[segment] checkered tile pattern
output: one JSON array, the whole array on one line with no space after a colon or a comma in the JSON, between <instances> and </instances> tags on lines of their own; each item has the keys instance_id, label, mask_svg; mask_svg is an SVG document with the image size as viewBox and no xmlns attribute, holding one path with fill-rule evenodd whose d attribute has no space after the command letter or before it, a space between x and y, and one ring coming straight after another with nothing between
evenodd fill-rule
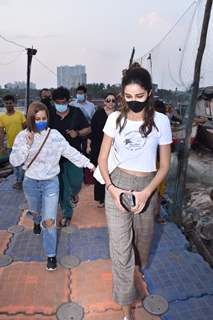
<instances>
[{"instance_id":1,"label":"checkered tile pattern","mask_svg":"<svg viewBox=\"0 0 213 320\"><path fill-rule=\"evenodd\" d=\"M80 202L75 210L74 219L76 225L80 228L68 234L58 230L58 258L67 255L77 256L81 260L81 264L72 270L67 270L60 266L54 273L47 273L45 269L46 263L42 247L42 235L34 235L30 226L23 232L13 235L7 232L8 228L20 222L21 209L24 203L24 197L23 192L12 189L12 185L15 181L14 176L10 176L0 184L0 228L1 252L13 256L14 262L6 267L0 268L0 320L11 320L56 319L57 308L63 303L69 302L71 298L75 303L80 303L85 310L85 320L118 320L122 318L120 307L112 301L111 292L112 279L111 270L111 263L109 257L108 234L105 224L104 209L99 209L91 202L93 198L93 187L83 187L80 197ZM205 261L199 255L186 251L187 241L179 228L171 223L164 225L157 225L151 253L150 266L145 271L145 277L151 293L162 294L169 302L169 311L160 318L163 320L212 320L213 290L213 272ZM136 319L153 320L159 318L148 314L141 306L136 308Z\"/></svg>"}]
</instances>

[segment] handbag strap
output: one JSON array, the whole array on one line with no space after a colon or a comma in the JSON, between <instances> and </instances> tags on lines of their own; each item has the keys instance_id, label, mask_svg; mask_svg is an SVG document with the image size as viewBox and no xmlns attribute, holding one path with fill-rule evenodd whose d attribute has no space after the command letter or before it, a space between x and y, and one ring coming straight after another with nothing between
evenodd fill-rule
<instances>
[{"instance_id":1,"label":"handbag strap","mask_svg":"<svg viewBox=\"0 0 213 320\"><path fill-rule=\"evenodd\" d=\"M41 151L45 143L46 142L51 130L50 128L43 142L38 151L30 162L27 166L26 169L30 169L29 168L36 159L39 154Z\"/></svg>"}]
</instances>

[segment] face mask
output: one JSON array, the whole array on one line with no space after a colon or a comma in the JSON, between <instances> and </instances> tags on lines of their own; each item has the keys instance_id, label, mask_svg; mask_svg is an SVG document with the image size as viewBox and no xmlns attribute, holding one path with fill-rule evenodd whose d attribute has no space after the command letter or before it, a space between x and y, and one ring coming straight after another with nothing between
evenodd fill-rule
<instances>
[{"instance_id":1,"label":"face mask","mask_svg":"<svg viewBox=\"0 0 213 320\"><path fill-rule=\"evenodd\" d=\"M44 130L44 128L45 130L48 124L48 122L46 121L38 121L40 122L35 122L35 126L37 130L38 132L39 130L39 132Z\"/></svg>"},{"instance_id":2,"label":"face mask","mask_svg":"<svg viewBox=\"0 0 213 320\"><path fill-rule=\"evenodd\" d=\"M44 97L46 98L42 98L41 101L41 102L45 104L46 103L50 103L51 99L48 97Z\"/></svg>"},{"instance_id":3,"label":"face mask","mask_svg":"<svg viewBox=\"0 0 213 320\"><path fill-rule=\"evenodd\" d=\"M77 94L76 96L78 101L84 101L85 97L85 95L83 94Z\"/></svg>"},{"instance_id":4,"label":"face mask","mask_svg":"<svg viewBox=\"0 0 213 320\"><path fill-rule=\"evenodd\" d=\"M66 110L67 112L68 106L67 104L56 104L55 102L55 105L56 111L61 112L65 112Z\"/></svg>"},{"instance_id":5,"label":"face mask","mask_svg":"<svg viewBox=\"0 0 213 320\"><path fill-rule=\"evenodd\" d=\"M134 113L138 113L140 112L148 105L147 100L143 102L139 101L126 101L126 103L129 109L133 111Z\"/></svg>"}]
</instances>

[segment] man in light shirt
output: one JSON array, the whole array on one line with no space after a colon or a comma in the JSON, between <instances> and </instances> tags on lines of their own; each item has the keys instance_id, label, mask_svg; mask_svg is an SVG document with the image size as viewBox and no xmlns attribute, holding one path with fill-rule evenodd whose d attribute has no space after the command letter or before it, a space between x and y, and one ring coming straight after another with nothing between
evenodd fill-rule
<instances>
[{"instance_id":1,"label":"man in light shirt","mask_svg":"<svg viewBox=\"0 0 213 320\"><path fill-rule=\"evenodd\" d=\"M87 89L85 86L81 85L76 89L76 100L70 104L72 105L79 108L83 113L90 125L91 121L91 120L96 110L96 109L95 105L87 100Z\"/></svg>"},{"instance_id":2,"label":"man in light shirt","mask_svg":"<svg viewBox=\"0 0 213 320\"><path fill-rule=\"evenodd\" d=\"M91 102L87 100L87 89L84 85L80 85L76 90L76 100L71 103L71 105L80 109L84 115L90 126L92 118L96 110L96 106ZM87 146L90 135L86 135L82 140L81 149L83 154L89 157L89 155L87 153ZM87 185L88 181L90 185L91 176L90 178L91 173L86 171L88 170L84 170L84 181ZM78 200L74 199L74 203L77 202L77 201Z\"/></svg>"}]
</instances>

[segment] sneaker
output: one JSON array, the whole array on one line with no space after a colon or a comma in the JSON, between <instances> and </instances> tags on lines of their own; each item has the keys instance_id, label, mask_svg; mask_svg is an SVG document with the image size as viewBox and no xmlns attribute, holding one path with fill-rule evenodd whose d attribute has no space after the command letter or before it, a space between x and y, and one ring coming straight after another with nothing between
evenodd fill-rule
<instances>
[{"instance_id":1,"label":"sneaker","mask_svg":"<svg viewBox=\"0 0 213 320\"><path fill-rule=\"evenodd\" d=\"M52 257L48 257L47 260L47 268L46 266L47 271L52 271L56 270L57 266L57 263L56 256Z\"/></svg>"},{"instance_id":2,"label":"sneaker","mask_svg":"<svg viewBox=\"0 0 213 320\"><path fill-rule=\"evenodd\" d=\"M100 202L97 206L99 208L104 208L105 205L104 202Z\"/></svg>"},{"instance_id":3,"label":"sneaker","mask_svg":"<svg viewBox=\"0 0 213 320\"><path fill-rule=\"evenodd\" d=\"M12 188L18 190L22 190L22 182L17 182L13 184Z\"/></svg>"},{"instance_id":4,"label":"sneaker","mask_svg":"<svg viewBox=\"0 0 213 320\"><path fill-rule=\"evenodd\" d=\"M71 222L71 218L67 218L63 217L60 221L59 223L61 227L65 227L69 226Z\"/></svg>"},{"instance_id":5,"label":"sneaker","mask_svg":"<svg viewBox=\"0 0 213 320\"><path fill-rule=\"evenodd\" d=\"M33 232L35 234L40 234L41 232L41 228L40 224L38 224L34 223Z\"/></svg>"},{"instance_id":6,"label":"sneaker","mask_svg":"<svg viewBox=\"0 0 213 320\"><path fill-rule=\"evenodd\" d=\"M79 198L78 194L72 197L72 201L75 205L76 204L79 202Z\"/></svg>"}]
</instances>

